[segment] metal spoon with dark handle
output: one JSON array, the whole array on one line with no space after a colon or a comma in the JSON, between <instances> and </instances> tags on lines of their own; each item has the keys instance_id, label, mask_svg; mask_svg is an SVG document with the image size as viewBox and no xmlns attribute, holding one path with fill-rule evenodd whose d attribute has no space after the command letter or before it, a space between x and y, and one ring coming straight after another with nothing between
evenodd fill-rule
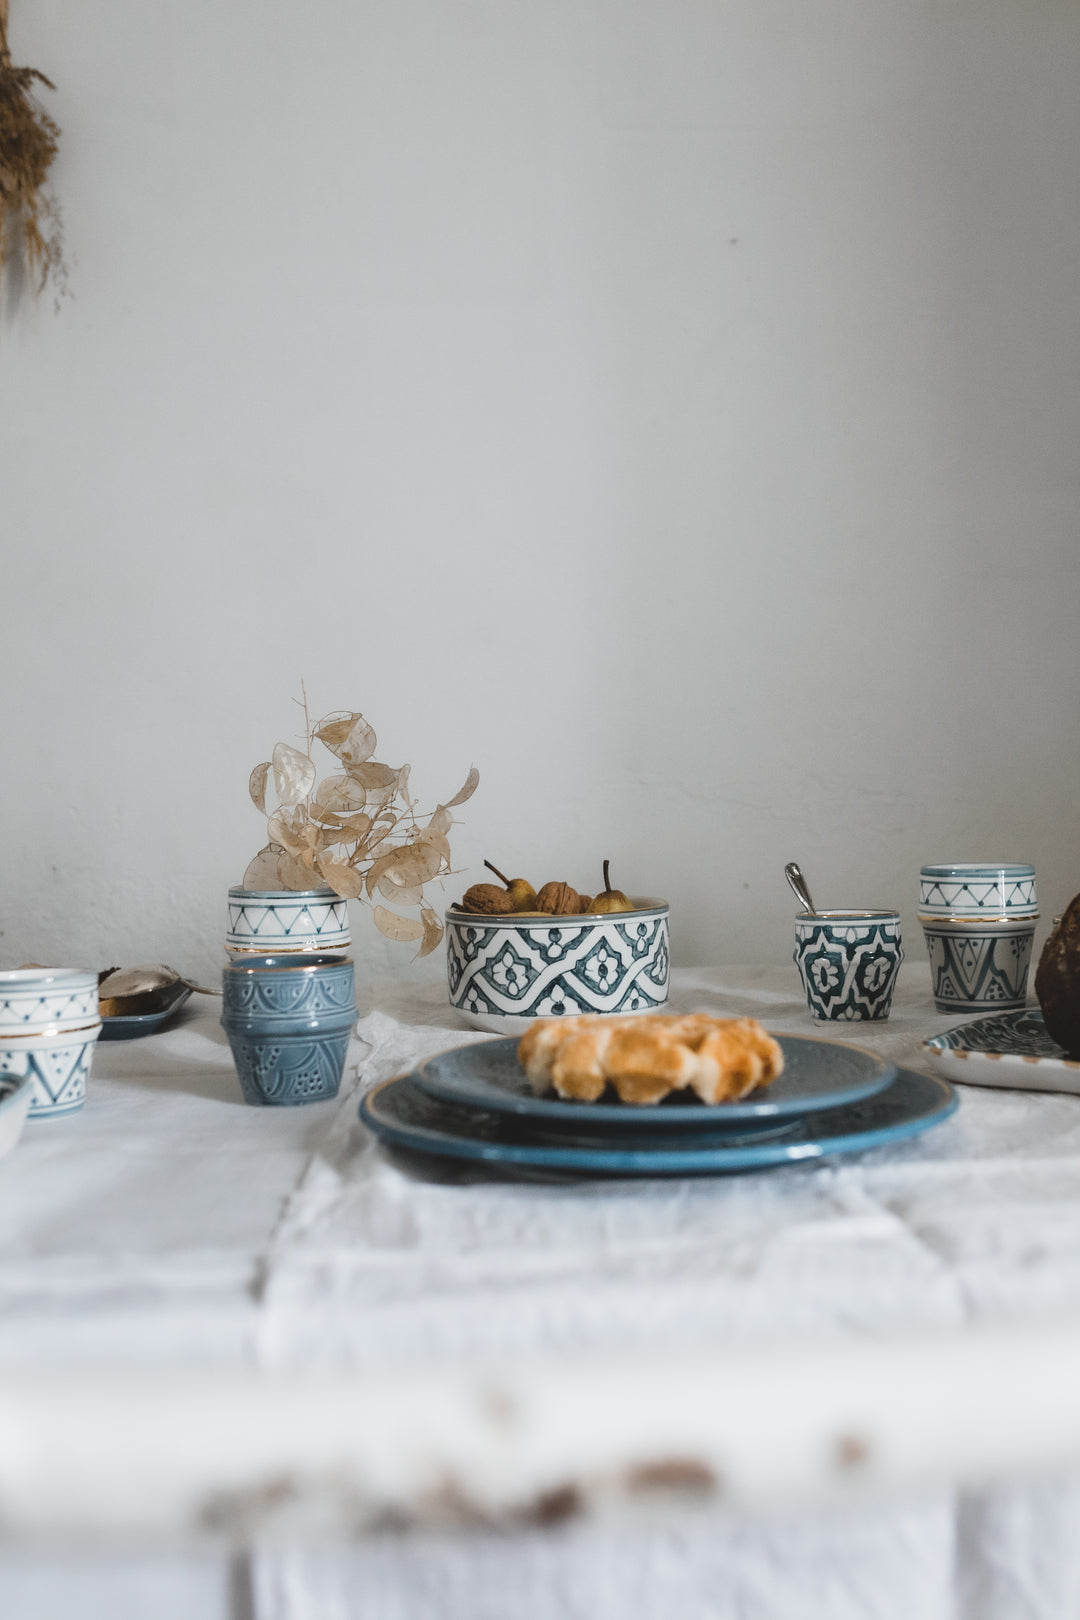
<instances>
[{"instance_id":1,"label":"metal spoon with dark handle","mask_svg":"<svg viewBox=\"0 0 1080 1620\"><path fill-rule=\"evenodd\" d=\"M815 915L816 911L808 886L799 866L796 862L789 862L784 869L787 880L796 898L808 914Z\"/></svg>"}]
</instances>

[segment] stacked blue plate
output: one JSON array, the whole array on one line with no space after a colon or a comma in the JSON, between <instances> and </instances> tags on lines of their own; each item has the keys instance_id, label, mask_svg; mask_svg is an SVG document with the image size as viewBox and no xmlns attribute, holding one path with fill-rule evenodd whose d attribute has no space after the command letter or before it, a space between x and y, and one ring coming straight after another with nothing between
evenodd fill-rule
<instances>
[{"instance_id":1,"label":"stacked blue plate","mask_svg":"<svg viewBox=\"0 0 1080 1620\"><path fill-rule=\"evenodd\" d=\"M412 1152L536 1171L627 1176L712 1174L769 1167L880 1147L917 1135L947 1118L958 1104L948 1081L896 1067L857 1045L780 1034L785 1061L784 1073L768 1088L735 1103L705 1105L677 1092L655 1106L636 1106L618 1102L581 1103L534 1095L517 1058L517 1038L483 1041L439 1053L406 1075L376 1086L360 1103L360 1117L384 1142Z\"/></svg>"}]
</instances>

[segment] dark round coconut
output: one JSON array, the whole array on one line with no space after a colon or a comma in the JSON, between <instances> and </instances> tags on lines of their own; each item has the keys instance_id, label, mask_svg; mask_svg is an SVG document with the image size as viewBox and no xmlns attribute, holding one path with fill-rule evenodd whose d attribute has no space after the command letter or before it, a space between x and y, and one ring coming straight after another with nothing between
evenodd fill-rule
<instances>
[{"instance_id":1,"label":"dark round coconut","mask_svg":"<svg viewBox=\"0 0 1080 1620\"><path fill-rule=\"evenodd\" d=\"M1035 989L1049 1034L1072 1056L1080 1056L1080 894L1072 901L1047 940L1042 952L1035 977Z\"/></svg>"}]
</instances>

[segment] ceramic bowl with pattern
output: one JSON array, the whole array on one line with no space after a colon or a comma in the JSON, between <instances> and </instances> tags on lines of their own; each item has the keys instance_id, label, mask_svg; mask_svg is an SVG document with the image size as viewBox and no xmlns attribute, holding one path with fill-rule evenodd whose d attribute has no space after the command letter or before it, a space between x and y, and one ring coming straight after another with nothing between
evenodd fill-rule
<instances>
[{"instance_id":1,"label":"ceramic bowl with pattern","mask_svg":"<svg viewBox=\"0 0 1080 1620\"><path fill-rule=\"evenodd\" d=\"M260 956L270 953L294 955L347 949L351 943L347 901L328 887L304 891L255 891L236 886L229 889L225 945L229 957Z\"/></svg>"},{"instance_id":2,"label":"ceramic bowl with pattern","mask_svg":"<svg viewBox=\"0 0 1080 1620\"><path fill-rule=\"evenodd\" d=\"M669 909L666 902L633 896L632 911L568 917L480 915L452 907L446 913L447 966L450 1003L473 1028L505 1035L524 1033L535 1018L584 1014L622 1014L664 1011L668 1001L669 965Z\"/></svg>"},{"instance_id":3,"label":"ceramic bowl with pattern","mask_svg":"<svg viewBox=\"0 0 1080 1620\"><path fill-rule=\"evenodd\" d=\"M810 1012L817 1020L880 1021L888 1018L899 969L904 957L898 911L849 910L797 915L794 960L800 972Z\"/></svg>"},{"instance_id":4,"label":"ceramic bowl with pattern","mask_svg":"<svg viewBox=\"0 0 1080 1620\"><path fill-rule=\"evenodd\" d=\"M270 954L232 962L223 972L223 1012L221 1023L228 1036L245 1101L251 1104L288 1106L330 1099L337 1095L356 1014L354 967L351 959L330 953L319 953L306 961Z\"/></svg>"},{"instance_id":5,"label":"ceramic bowl with pattern","mask_svg":"<svg viewBox=\"0 0 1080 1620\"><path fill-rule=\"evenodd\" d=\"M937 1010L943 1013L995 1013L1024 1008L1037 915L989 919L936 917L920 913L930 964L934 999Z\"/></svg>"},{"instance_id":6,"label":"ceramic bowl with pattern","mask_svg":"<svg viewBox=\"0 0 1080 1620\"><path fill-rule=\"evenodd\" d=\"M998 864L988 863L925 864L920 870L918 910L921 916L986 919L1037 915L1035 866L1025 863Z\"/></svg>"},{"instance_id":7,"label":"ceramic bowl with pattern","mask_svg":"<svg viewBox=\"0 0 1080 1620\"><path fill-rule=\"evenodd\" d=\"M0 972L0 1074L31 1079L32 1087L29 1116L36 1119L70 1114L83 1106L95 1046L102 1027L99 1010L97 973L86 969L33 969Z\"/></svg>"}]
</instances>

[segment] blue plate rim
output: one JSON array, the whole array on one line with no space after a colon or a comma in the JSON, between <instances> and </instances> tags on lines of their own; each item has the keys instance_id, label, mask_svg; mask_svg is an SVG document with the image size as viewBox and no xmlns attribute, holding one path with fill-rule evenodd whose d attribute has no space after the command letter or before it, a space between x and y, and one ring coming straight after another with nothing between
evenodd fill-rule
<instances>
[{"instance_id":1,"label":"blue plate rim","mask_svg":"<svg viewBox=\"0 0 1080 1620\"><path fill-rule=\"evenodd\" d=\"M888 1088L899 1071L895 1064L855 1042L836 1041L824 1036L771 1032L778 1041L791 1040L854 1052L875 1064L875 1072L864 1081L839 1092L824 1092L808 1102L797 1098L770 1100L767 1091L760 1101L743 1100L724 1104L693 1104L637 1106L620 1103L577 1103L561 1099L508 1092L497 1093L498 1101L442 1088L423 1071L442 1058L476 1048L517 1045L521 1037L506 1036L444 1048L419 1063L408 1073L420 1090L442 1102L460 1107L469 1106L538 1122L612 1125L622 1128L659 1125L666 1130L689 1130L703 1125L713 1129L728 1122L764 1121L861 1102Z\"/></svg>"},{"instance_id":2,"label":"blue plate rim","mask_svg":"<svg viewBox=\"0 0 1080 1620\"><path fill-rule=\"evenodd\" d=\"M600 1171L627 1174L679 1174L756 1169L815 1161L841 1154L866 1151L909 1139L948 1119L960 1105L956 1089L943 1077L901 1067L890 1084L913 1080L939 1094L939 1106L887 1127L793 1141L785 1139L727 1147L689 1148L676 1151L669 1148L595 1148L554 1147L546 1144L490 1143L380 1118L375 1111L379 1097L392 1086L414 1085L410 1075L399 1075L375 1085L359 1102L359 1118L380 1140L421 1153L490 1164L506 1164L555 1170Z\"/></svg>"},{"instance_id":3,"label":"blue plate rim","mask_svg":"<svg viewBox=\"0 0 1080 1620\"><path fill-rule=\"evenodd\" d=\"M133 1038L151 1032L173 1016L186 1002L192 994L190 986L178 982L179 988L166 1007L145 1014L125 1014L102 1017L100 1040Z\"/></svg>"},{"instance_id":4,"label":"blue plate rim","mask_svg":"<svg viewBox=\"0 0 1080 1620\"><path fill-rule=\"evenodd\" d=\"M986 1012L921 1041L919 1050L934 1058L942 1056L993 1062L1009 1059L1021 1061L1033 1068L1080 1069L1080 1059L1073 1058L1061 1047L1054 1053L1024 1052L1002 1048L953 1044L953 1037L960 1037L982 1025L1002 1021L1013 1024L1022 1019L1041 1025L1045 1031L1044 1015L1039 1007L1024 1007L998 1013Z\"/></svg>"}]
</instances>

